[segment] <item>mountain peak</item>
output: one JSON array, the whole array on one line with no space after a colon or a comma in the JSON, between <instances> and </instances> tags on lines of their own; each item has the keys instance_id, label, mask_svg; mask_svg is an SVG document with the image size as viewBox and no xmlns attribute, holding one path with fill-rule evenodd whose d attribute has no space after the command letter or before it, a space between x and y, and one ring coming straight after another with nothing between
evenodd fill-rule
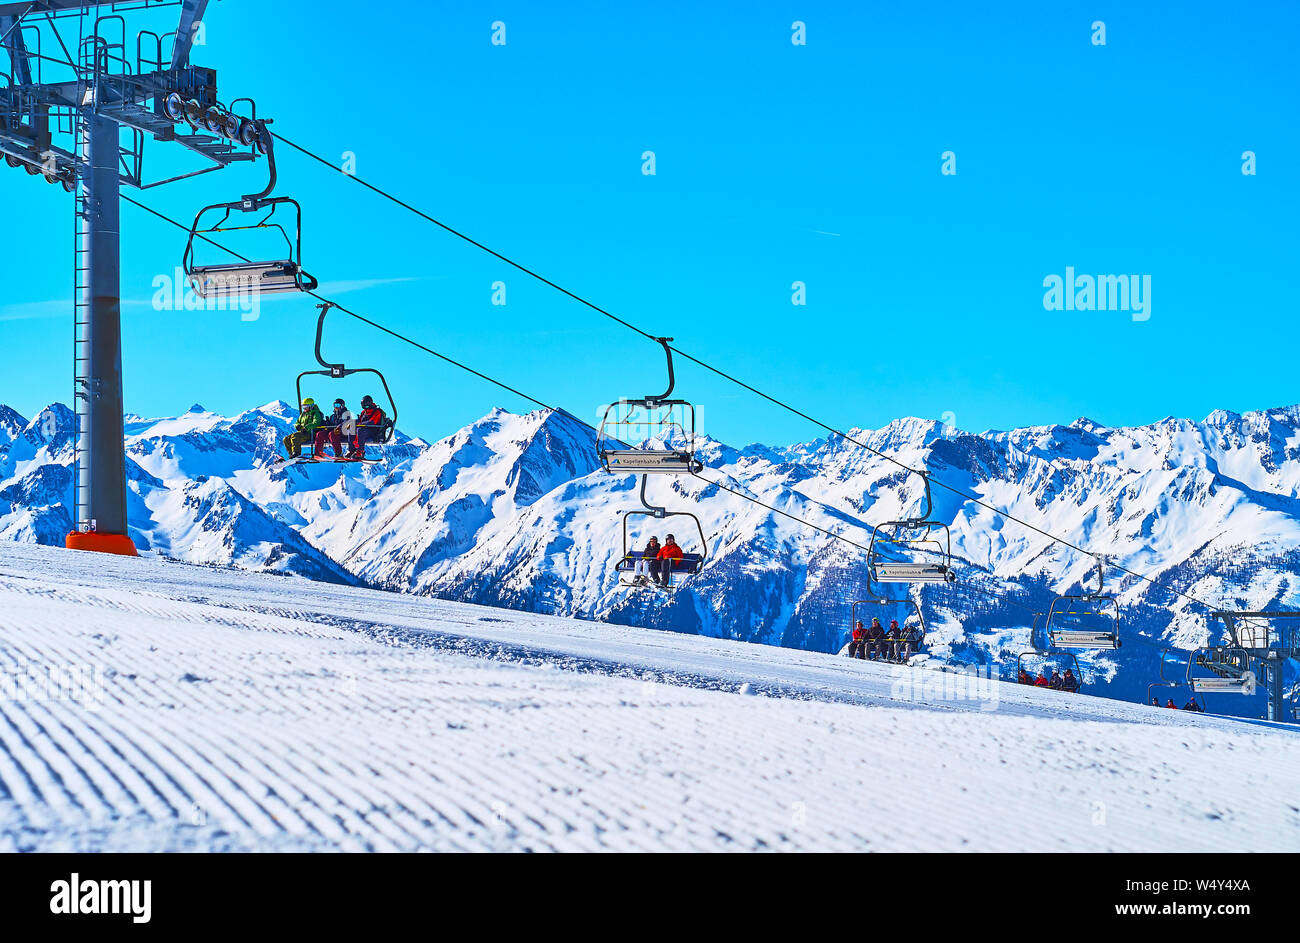
<instances>
[{"instance_id":1,"label":"mountain peak","mask_svg":"<svg viewBox=\"0 0 1300 943\"><path fill-rule=\"evenodd\" d=\"M187 410L187 413L194 414L203 414L208 411L201 405L196 403Z\"/></svg>"}]
</instances>

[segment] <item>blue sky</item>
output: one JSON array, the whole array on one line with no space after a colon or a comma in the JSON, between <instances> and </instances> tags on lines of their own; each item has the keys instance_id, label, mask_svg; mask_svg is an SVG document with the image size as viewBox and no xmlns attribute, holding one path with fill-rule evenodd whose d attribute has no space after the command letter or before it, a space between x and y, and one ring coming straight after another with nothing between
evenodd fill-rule
<instances>
[{"instance_id":1,"label":"blue sky","mask_svg":"<svg viewBox=\"0 0 1300 943\"><path fill-rule=\"evenodd\" d=\"M195 63L217 68L222 100L251 95L279 132L334 160L355 152L359 174L639 325L837 425L879 426L898 416L945 417L969 431L1090 418L1115 425L1298 402L1291 364L1300 196L1293 41L1300 16L1294 3L671 3L389 3L390 17L356 16L354 3L259 3L213 2ZM604 401L662 387L662 358L651 344L303 157L282 148L279 190L303 203L304 264L349 307L589 419ZM125 406L138 415L176 414L196 402L228 414L292 393L296 372L314 366L312 299L267 298L255 323L229 313L152 311L152 279L179 264L184 234L123 205ZM70 395L72 205L63 191L0 165L2 204L22 225L0 257L0 337L7 352L0 399L28 415ZM343 317L325 340L329 356L386 372L408 432L441 437L498 405L521 411L527 403ZM736 444L809 440L817 429L683 363L677 391L700 404L701 429ZM1150 275L1151 319L1114 311L1045 311L1043 279L1072 267L1079 273ZM261 187L260 162L132 196L187 222L199 207ZM184 169L167 144L146 150L155 177ZM793 20L807 23L807 46L790 44ZM1090 43L1092 21L1106 22L1106 46ZM1240 173L1244 150L1256 152L1257 176ZM807 305L791 305L792 282L807 284ZM506 46L490 44L494 20L506 22ZM940 174L942 152L956 153L956 176ZM641 174L643 150L656 152L656 176ZM496 280L507 283L507 305L491 305Z\"/></svg>"}]
</instances>

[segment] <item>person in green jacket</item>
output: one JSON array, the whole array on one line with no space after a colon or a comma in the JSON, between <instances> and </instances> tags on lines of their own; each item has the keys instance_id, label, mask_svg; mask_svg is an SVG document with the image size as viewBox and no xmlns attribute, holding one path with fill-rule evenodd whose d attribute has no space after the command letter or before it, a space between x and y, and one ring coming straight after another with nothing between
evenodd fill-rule
<instances>
[{"instance_id":1,"label":"person in green jacket","mask_svg":"<svg viewBox=\"0 0 1300 943\"><path fill-rule=\"evenodd\" d=\"M324 422L323 414L311 397L303 399L300 409L300 415L296 421L294 431L283 438L283 443L290 459L301 457L302 444L312 442L318 429Z\"/></svg>"}]
</instances>

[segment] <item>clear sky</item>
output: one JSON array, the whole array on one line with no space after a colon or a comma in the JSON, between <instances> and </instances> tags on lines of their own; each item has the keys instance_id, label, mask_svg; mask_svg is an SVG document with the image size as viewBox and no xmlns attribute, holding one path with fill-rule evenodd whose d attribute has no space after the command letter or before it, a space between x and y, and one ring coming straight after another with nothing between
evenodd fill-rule
<instances>
[{"instance_id":1,"label":"clear sky","mask_svg":"<svg viewBox=\"0 0 1300 943\"><path fill-rule=\"evenodd\" d=\"M194 63L217 68L221 100L250 95L279 132L338 162L354 152L357 173L609 309L837 425L879 426L900 415L944 418L969 431L1090 418L1113 425L1293 403L1300 164L1295 3L967 2L415 2L378 3L213 1ZM662 358L650 343L283 147L278 191L303 203L304 265L348 306L588 419L604 401L662 388ZM180 263L184 234L123 205L125 408L140 415L176 414L196 402L228 414L277 398L292 400L295 373L314 366L312 299L268 298L254 323L233 313L153 311L151 281ZM0 164L0 200L9 224L0 263L0 399L30 416L50 401L71 399L72 197ZM326 355L387 373L407 432L443 436L497 405L520 411L528 404L368 328L340 318L326 337ZM809 440L817 429L683 363L677 391L700 404L701 429L735 444ZM1070 267L1080 274L1150 275L1150 320L1121 311L1045 311L1043 280ZM177 218L261 186L261 162L132 195ZM172 145L150 144L146 173L159 178L184 168ZM806 46L791 44L793 21L806 22ZM791 305L793 282L806 283L806 306ZM506 23L506 45L491 44L493 21ZM1245 150L1256 152L1256 176L1241 173ZM506 282L506 306L491 304L496 280ZM943 152L954 152L956 175L941 174ZM645 150L655 152L656 175L641 173ZM1092 44L1095 20L1105 21L1106 45Z\"/></svg>"}]
</instances>

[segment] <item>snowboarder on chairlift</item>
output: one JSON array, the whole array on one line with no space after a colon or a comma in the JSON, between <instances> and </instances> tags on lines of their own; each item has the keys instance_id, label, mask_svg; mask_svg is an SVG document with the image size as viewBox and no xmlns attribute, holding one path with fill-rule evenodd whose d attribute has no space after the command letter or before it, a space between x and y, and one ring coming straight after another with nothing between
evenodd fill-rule
<instances>
[{"instance_id":1,"label":"snowboarder on chairlift","mask_svg":"<svg viewBox=\"0 0 1300 943\"><path fill-rule=\"evenodd\" d=\"M677 545L673 534L668 534L662 547L657 554L658 563L657 570L653 574L656 578L656 582L662 587L666 588L670 586L671 578L675 561L684 557L681 548Z\"/></svg>"},{"instance_id":2,"label":"snowboarder on chairlift","mask_svg":"<svg viewBox=\"0 0 1300 943\"><path fill-rule=\"evenodd\" d=\"M1061 689L1068 693L1077 693L1080 688L1080 682L1078 677L1073 674L1072 669L1067 668L1064 673L1062 680Z\"/></svg>"},{"instance_id":3,"label":"snowboarder on chairlift","mask_svg":"<svg viewBox=\"0 0 1300 943\"><path fill-rule=\"evenodd\" d=\"M370 394L361 399L362 410L357 419L355 437L351 440L352 446L347 457L351 459L362 459L365 455L365 448L368 443L377 443L382 439L386 417L382 409L378 408Z\"/></svg>"},{"instance_id":4,"label":"snowboarder on chairlift","mask_svg":"<svg viewBox=\"0 0 1300 943\"><path fill-rule=\"evenodd\" d=\"M295 423L294 431L284 437L282 441L289 459L301 458L301 449L303 445L314 440L318 429L324 422L323 414L312 398L308 397L302 400L298 417Z\"/></svg>"},{"instance_id":5,"label":"snowboarder on chairlift","mask_svg":"<svg viewBox=\"0 0 1300 943\"><path fill-rule=\"evenodd\" d=\"M866 655L866 640L867 634L862 621L858 620L853 628L849 649L849 657L861 659L865 659Z\"/></svg>"},{"instance_id":6,"label":"snowboarder on chairlift","mask_svg":"<svg viewBox=\"0 0 1300 943\"><path fill-rule=\"evenodd\" d=\"M336 459L343 459L345 455L342 442L346 438L350 444L356 432L356 423L352 413L348 410L343 398L337 398L333 404L334 408L331 415L317 431L314 446L316 458L321 458L324 454L324 448L327 437L332 448Z\"/></svg>"},{"instance_id":7,"label":"snowboarder on chairlift","mask_svg":"<svg viewBox=\"0 0 1300 943\"><path fill-rule=\"evenodd\" d=\"M867 648L870 660L877 660L885 654L886 635L878 617L873 617L867 636L868 643Z\"/></svg>"},{"instance_id":8,"label":"snowboarder on chairlift","mask_svg":"<svg viewBox=\"0 0 1300 943\"><path fill-rule=\"evenodd\" d=\"M660 549L660 545L657 536L651 536L640 555L635 561L633 583L639 586L648 586L651 578Z\"/></svg>"}]
</instances>

